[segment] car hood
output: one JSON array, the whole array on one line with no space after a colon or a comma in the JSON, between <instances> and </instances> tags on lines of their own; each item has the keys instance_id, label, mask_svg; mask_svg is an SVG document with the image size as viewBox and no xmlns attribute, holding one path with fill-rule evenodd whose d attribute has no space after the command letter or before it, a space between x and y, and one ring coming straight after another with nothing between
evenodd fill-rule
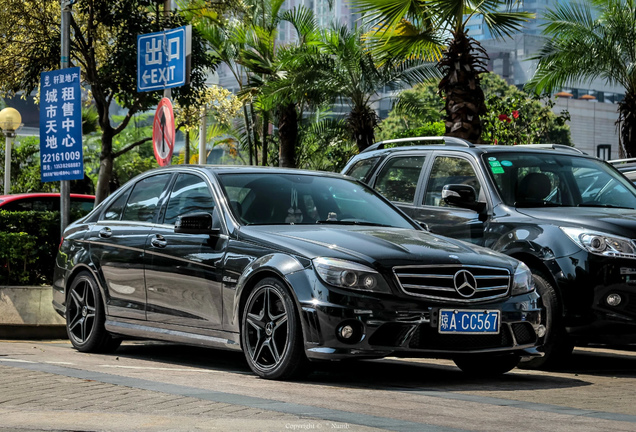
<instances>
[{"instance_id":1,"label":"car hood","mask_svg":"<svg viewBox=\"0 0 636 432\"><path fill-rule=\"evenodd\" d=\"M364 262L374 267L384 267L388 268L399 265L443 264L466 264L514 268L517 261L494 251L460 241L432 234L425 231L398 228L346 226L332 225L273 225L271 226L252 226L242 227L241 234L251 241L296 254L312 259L318 257L330 257Z\"/></svg>"},{"instance_id":2,"label":"car hood","mask_svg":"<svg viewBox=\"0 0 636 432\"><path fill-rule=\"evenodd\" d=\"M627 209L584 207L551 207L547 208L517 208L518 212L532 218L546 220L544 222L559 226L572 226L588 228L594 230L618 235L631 238L636 238L636 210Z\"/></svg>"}]
</instances>

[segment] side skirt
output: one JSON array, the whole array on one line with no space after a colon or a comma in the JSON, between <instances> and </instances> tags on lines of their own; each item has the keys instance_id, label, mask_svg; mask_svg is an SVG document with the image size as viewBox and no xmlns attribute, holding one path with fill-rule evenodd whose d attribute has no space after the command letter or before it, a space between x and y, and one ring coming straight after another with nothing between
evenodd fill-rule
<instances>
[{"instance_id":1,"label":"side skirt","mask_svg":"<svg viewBox=\"0 0 636 432\"><path fill-rule=\"evenodd\" d=\"M115 320L109 317L105 323L106 330L114 335L143 339L160 340L199 346L203 346L237 351L241 351L239 334L221 331L199 329L188 327L170 326L158 327L132 320Z\"/></svg>"}]
</instances>

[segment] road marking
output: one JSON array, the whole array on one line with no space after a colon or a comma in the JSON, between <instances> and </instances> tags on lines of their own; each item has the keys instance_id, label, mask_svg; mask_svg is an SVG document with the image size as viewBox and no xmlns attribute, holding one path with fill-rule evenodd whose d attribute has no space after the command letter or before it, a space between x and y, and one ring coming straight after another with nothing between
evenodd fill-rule
<instances>
[{"instance_id":1,"label":"road marking","mask_svg":"<svg viewBox=\"0 0 636 432\"><path fill-rule=\"evenodd\" d=\"M106 364L102 365L98 365L98 367L120 369L129 369L146 370L169 371L187 372L220 373L226 373L222 371L213 370L199 369L189 368L191 369L183 368L176 368L154 367L133 366L113 365L109 365Z\"/></svg>"},{"instance_id":2,"label":"road marking","mask_svg":"<svg viewBox=\"0 0 636 432\"><path fill-rule=\"evenodd\" d=\"M38 362L24 360L16 359L8 359L2 358L1 360L0 358L0 362L4 362L21 363L26 363L35 364Z\"/></svg>"},{"instance_id":3,"label":"road marking","mask_svg":"<svg viewBox=\"0 0 636 432\"><path fill-rule=\"evenodd\" d=\"M46 361L43 363L52 364L69 365L74 365L74 363L68 362L60 362L50 361Z\"/></svg>"}]
</instances>

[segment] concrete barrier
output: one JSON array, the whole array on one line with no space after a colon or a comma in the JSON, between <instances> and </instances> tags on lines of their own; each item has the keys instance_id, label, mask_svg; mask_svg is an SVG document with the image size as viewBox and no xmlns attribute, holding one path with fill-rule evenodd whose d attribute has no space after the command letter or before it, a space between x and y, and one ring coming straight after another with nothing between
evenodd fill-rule
<instances>
[{"instance_id":1,"label":"concrete barrier","mask_svg":"<svg viewBox=\"0 0 636 432\"><path fill-rule=\"evenodd\" d=\"M39 339L66 338L65 321L54 309L52 305L52 291L50 286L0 286L0 338L9 339Z\"/></svg>"}]
</instances>

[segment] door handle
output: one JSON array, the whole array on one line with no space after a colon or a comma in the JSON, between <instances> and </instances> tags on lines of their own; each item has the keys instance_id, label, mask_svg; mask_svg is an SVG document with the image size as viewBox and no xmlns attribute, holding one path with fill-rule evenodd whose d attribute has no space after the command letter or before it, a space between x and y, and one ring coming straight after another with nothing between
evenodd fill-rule
<instances>
[{"instance_id":1,"label":"door handle","mask_svg":"<svg viewBox=\"0 0 636 432\"><path fill-rule=\"evenodd\" d=\"M99 232L99 237L104 238L110 238L112 235L112 231L110 228L106 227L104 228L102 228Z\"/></svg>"},{"instance_id":2,"label":"door handle","mask_svg":"<svg viewBox=\"0 0 636 432\"><path fill-rule=\"evenodd\" d=\"M167 243L167 242L163 236L159 235L155 235L150 242L153 247L162 248L166 247Z\"/></svg>"}]
</instances>

